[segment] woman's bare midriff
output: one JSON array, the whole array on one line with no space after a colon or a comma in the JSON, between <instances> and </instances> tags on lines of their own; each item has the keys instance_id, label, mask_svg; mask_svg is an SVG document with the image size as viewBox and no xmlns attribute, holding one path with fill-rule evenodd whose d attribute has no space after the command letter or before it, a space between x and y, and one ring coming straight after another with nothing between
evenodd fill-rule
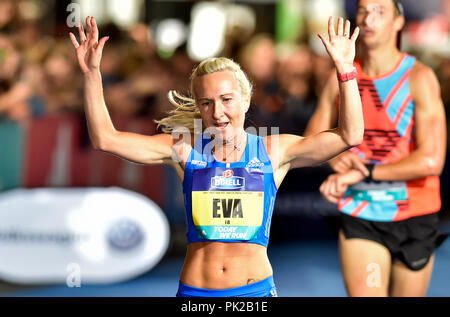
<instances>
[{"instance_id":1,"label":"woman's bare midriff","mask_svg":"<svg viewBox=\"0 0 450 317\"><path fill-rule=\"evenodd\" d=\"M224 289L237 287L246 285L260 281L272 275L273 271L267 255L267 248L261 245L250 243L234 243L212 242L197 242L188 244L188 249L180 279L183 284L194 287L209 289Z\"/></svg>"}]
</instances>

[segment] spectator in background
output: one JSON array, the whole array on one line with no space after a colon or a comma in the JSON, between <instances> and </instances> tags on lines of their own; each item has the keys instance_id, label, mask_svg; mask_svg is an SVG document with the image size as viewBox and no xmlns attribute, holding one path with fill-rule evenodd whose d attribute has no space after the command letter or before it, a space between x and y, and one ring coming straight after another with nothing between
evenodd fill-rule
<instances>
[{"instance_id":1,"label":"spectator in background","mask_svg":"<svg viewBox=\"0 0 450 317\"><path fill-rule=\"evenodd\" d=\"M240 61L245 67L251 77L253 84L262 88L274 79L276 64L276 55L275 44L271 35L262 33L256 35L250 40L248 44L242 47L239 58Z\"/></svg>"},{"instance_id":2,"label":"spectator in background","mask_svg":"<svg viewBox=\"0 0 450 317\"><path fill-rule=\"evenodd\" d=\"M306 45L294 45L282 48L281 46L278 60L277 77L276 77L279 84L279 93L283 99L282 107L273 113L274 118L280 128L280 133L293 133L302 135L310 117L313 114L317 100L314 94L313 75L312 67L313 65L313 56L311 50Z\"/></svg>"},{"instance_id":3,"label":"spectator in background","mask_svg":"<svg viewBox=\"0 0 450 317\"><path fill-rule=\"evenodd\" d=\"M170 65L171 75L175 81L175 85L178 91L182 91L186 90L186 87L189 87L189 78L193 68L194 70L195 63L189 56L186 49L186 45L182 45L175 51L173 55L170 59Z\"/></svg>"},{"instance_id":4,"label":"spectator in background","mask_svg":"<svg viewBox=\"0 0 450 317\"><path fill-rule=\"evenodd\" d=\"M27 102L28 99L31 95L31 87L25 82L20 80L21 69L21 64L22 60L19 52L17 51L9 37L2 35L0 37L0 114L10 119L21 121L28 120L31 116L31 112Z\"/></svg>"},{"instance_id":5,"label":"spectator in background","mask_svg":"<svg viewBox=\"0 0 450 317\"><path fill-rule=\"evenodd\" d=\"M11 32L15 27L19 26L18 19L19 21L19 15L17 14L18 10L18 3L14 1L8 0L3 0L1 1L0 2L0 31L5 32Z\"/></svg>"},{"instance_id":6,"label":"spectator in background","mask_svg":"<svg viewBox=\"0 0 450 317\"><path fill-rule=\"evenodd\" d=\"M258 107L259 113L259 121L263 121L267 125L276 126L280 128L280 133L288 133L303 134L306 125L315 108L316 100L313 89L312 54L309 48L303 45L289 45L278 48L278 55L275 82L271 85L270 98L271 102L266 104L264 108Z\"/></svg>"},{"instance_id":7,"label":"spectator in background","mask_svg":"<svg viewBox=\"0 0 450 317\"><path fill-rule=\"evenodd\" d=\"M279 86L276 80L276 69L277 65L275 44L273 38L267 34L258 34L252 37L246 45L242 47L238 55L238 59L253 85L254 89L252 95L252 104L247 115L249 120L249 123L258 127L272 125L272 114L280 110L282 106L282 99L279 93Z\"/></svg>"},{"instance_id":8,"label":"spectator in background","mask_svg":"<svg viewBox=\"0 0 450 317\"><path fill-rule=\"evenodd\" d=\"M129 31L128 35L138 46L138 48L142 55L146 57L150 57L155 56L156 52L156 46L154 42L154 37L147 24L140 22L133 24Z\"/></svg>"},{"instance_id":9,"label":"spectator in background","mask_svg":"<svg viewBox=\"0 0 450 317\"><path fill-rule=\"evenodd\" d=\"M248 114L249 122L259 127L275 126L280 128L280 133L289 133L302 134L307 123L314 110L316 100L313 87L313 74L312 69L313 57L309 47L301 45L282 45L277 48L271 36L264 34L258 34L251 39L247 45L243 47L239 55L240 62L249 75L254 86L253 101Z\"/></svg>"},{"instance_id":10,"label":"spectator in background","mask_svg":"<svg viewBox=\"0 0 450 317\"><path fill-rule=\"evenodd\" d=\"M73 54L69 50L69 43L66 41L62 43L58 43L52 48L44 62L43 66L45 79L42 89L44 98L48 112L57 113L61 112L74 113L82 113L82 96L80 92L82 88L79 74L75 71Z\"/></svg>"},{"instance_id":11,"label":"spectator in background","mask_svg":"<svg viewBox=\"0 0 450 317\"><path fill-rule=\"evenodd\" d=\"M324 88L332 70L332 62L328 56L318 53L313 53L313 64L312 69L314 86L312 91L317 100L321 93Z\"/></svg>"}]
</instances>

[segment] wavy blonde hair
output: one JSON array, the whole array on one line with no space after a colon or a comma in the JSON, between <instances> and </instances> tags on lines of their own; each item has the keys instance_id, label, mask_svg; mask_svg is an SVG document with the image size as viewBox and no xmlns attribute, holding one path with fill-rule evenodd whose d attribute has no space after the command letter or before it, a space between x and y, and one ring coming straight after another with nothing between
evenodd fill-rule
<instances>
[{"instance_id":1,"label":"wavy blonde hair","mask_svg":"<svg viewBox=\"0 0 450 317\"><path fill-rule=\"evenodd\" d=\"M216 72L226 70L232 71L238 82L242 94L247 102L244 106L246 113L249 107L252 90L252 86L246 75L238 64L229 58L221 57L216 58L209 58L201 62L193 71L190 80L190 94L187 96L181 94L174 90L169 91L168 96L169 102L177 108L168 112L168 116L160 120L156 120L158 127L161 126L164 133L170 133L178 127L183 127L189 129L191 133L194 133L194 125L195 119L201 119L200 111L195 101L194 91L194 81L197 77Z\"/></svg>"}]
</instances>

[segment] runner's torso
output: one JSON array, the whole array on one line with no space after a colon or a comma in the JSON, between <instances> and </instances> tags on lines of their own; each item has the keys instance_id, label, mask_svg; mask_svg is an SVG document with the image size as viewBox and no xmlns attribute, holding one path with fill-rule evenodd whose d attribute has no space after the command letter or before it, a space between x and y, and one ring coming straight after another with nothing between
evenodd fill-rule
<instances>
[{"instance_id":1,"label":"runner's torso","mask_svg":"<svg viewBox=\"0 0 450 317\"><path fill-rule=\"evenodd\" d=\"M410 74L417 59L404 53L394 70L383 76L373 78L365 75L359 62L354 62L358 72L358 84L362 101L365 128L364 139L362 144L350 150L356 154L369 160L374 164L386 164L398 161L406 157L415 149L414 130L414 101L412 100L409 83ZM369 220L380 221L396 221L435 212L440 209L439 179L436 175L415 180L400 182L361 182L350 187L339 203L339 210L344 213Z\"/></svg>"},{"instance_id":2,"label":"runner's torso","mask_svg":"<svg viewBox=\"0 0 450 317\"><path fill-rule=\"evenodd\" d=\"M260 280L271 275L272 271L266 252L270 231L270 226L277 188L274 181L272 166L262 138L251 134L247 134L247 145L240 161L233 163L224 163L216 161L212 153L210 137L203 135L198 138L189 156L185 169L183 184L186 211L188 252L180 281L190 286L203 287L227 288L245 285L248 279Z\"/></svg>"}]
</instances>

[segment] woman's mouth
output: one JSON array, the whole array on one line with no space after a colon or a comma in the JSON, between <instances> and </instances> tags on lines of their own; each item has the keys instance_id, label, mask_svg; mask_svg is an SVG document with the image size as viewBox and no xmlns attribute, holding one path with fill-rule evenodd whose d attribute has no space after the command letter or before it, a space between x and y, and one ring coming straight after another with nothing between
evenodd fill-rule
<instances>
[{"instance_id":1,"label":"woman's mouth","mask_svg":"<svg viewBox=\"0 0 450 317\"><path fill-rule=\"evenodd\" d=\"M214 125L216 128L221 130L226 128L227 127L229 123L227 122L223 122L221 123L214 123Z\"/></svg>"}]
</instances>

